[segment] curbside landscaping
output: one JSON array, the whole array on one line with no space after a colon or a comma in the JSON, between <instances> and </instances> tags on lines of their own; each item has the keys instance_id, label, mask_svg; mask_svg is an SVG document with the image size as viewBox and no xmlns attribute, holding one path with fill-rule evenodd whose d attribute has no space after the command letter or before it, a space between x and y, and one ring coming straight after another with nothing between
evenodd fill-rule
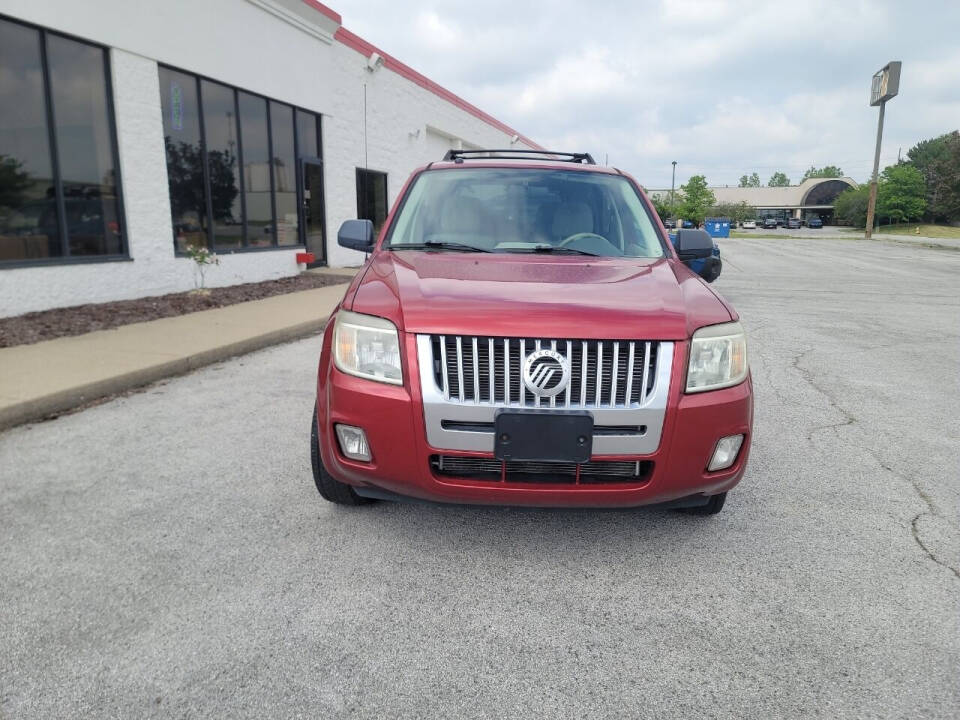
<instances>
[{"instance_id":1,"label":"curbside landscaping","mask_svg":"<svg viewBox=\"0 0 960 720\"><path fill-rule=\"evenodd\" d=\"M0 430L37 420L72 409L98 399L143 386L236 356L317 333L324 328L330 314L340 301L347 286L341 284L306 291L291 293L204 311L32 344L0 349Z\"/></svg>"}]
</instances>

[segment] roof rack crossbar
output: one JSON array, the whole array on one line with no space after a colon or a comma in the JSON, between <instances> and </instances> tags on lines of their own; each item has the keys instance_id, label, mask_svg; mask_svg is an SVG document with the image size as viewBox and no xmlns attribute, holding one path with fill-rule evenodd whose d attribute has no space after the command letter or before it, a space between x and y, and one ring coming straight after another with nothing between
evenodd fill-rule
<instances>
[{"instance_id":1,"label":"roof rack crossbar","mask_svg":"<svg viewBox=\"0 0 960 720\"><path fill-rule=\"evenodd\" d=\"M521 160L527 158L515 156L535 155L558 156L550 159L567 162L595 165L594 158L588 153L576 153L555 151L524 149L464 149L460 150L452 149L445 153L443 160L461 162L465 159L487 159L470 157L480 155L490 155L490 159L509 160Z\"/></svg>"}]
</instances>

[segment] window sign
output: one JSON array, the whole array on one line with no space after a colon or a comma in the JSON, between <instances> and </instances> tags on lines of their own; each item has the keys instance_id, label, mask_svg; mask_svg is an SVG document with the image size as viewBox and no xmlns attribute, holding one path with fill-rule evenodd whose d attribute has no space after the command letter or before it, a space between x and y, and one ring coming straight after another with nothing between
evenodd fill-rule
<instances>
[{"instance_id":1,"label":"window sign","mask_svg":"<svg viewBox=\"0 0 960 720\"><path fill-rule=\"evenodd\" d=\"M171 118L170 116L171 129L178 131L183 130L183 89L178 83L172 82L170 88L171 103L170 108Z\"/></svg>"}]
</instances>

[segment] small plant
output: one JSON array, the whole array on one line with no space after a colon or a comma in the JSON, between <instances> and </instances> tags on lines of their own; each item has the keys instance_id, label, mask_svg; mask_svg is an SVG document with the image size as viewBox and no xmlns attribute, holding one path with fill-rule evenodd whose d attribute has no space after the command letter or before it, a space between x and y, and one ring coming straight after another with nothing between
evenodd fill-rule
<instances>
[{"instance_id":1,"label":"small plant","mask_svg":"<svg viewBox=\"0 0 960 720\"><path fill-rule=\"evenodd\" d=\"M202 246L188 245L186 249L186 254L196 263L196 272L194 278L196 290L200 292L207 292L205 288L205 274L209 266L214 265L219 265L219 258L215 253L211 253L207 247Z\"/></svg>"}]
</instances>

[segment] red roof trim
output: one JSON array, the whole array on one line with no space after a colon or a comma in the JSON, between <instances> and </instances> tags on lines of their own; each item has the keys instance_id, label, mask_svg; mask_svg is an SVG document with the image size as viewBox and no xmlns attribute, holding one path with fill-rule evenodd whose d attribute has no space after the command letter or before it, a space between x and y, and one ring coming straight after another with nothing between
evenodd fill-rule
<instances>
[{"instance_id":1,"label":"red roof trim","mask_svg":"<svg viewBox=\"0 0 960 720\"><path fill-rule=\"evenodd\" d=\"M334 21L339 25L342 24L342 19L341 15L316 0L302 0L302 2L312 8Z\"/></svg>"},{"instance_id":2,"label":"red roof trim","mask_svg":"<svg viewBox=\"0 0 960 720\"><path fill-rule=\"evenodd\" d=\"M544 148L500 121L419 73L397 59L341 26L334 35L334 39L368 57L375 51L383 58L385 67L436 95L446 101L509 135L518 135L521 141L534 149L544 150Z\"/></svg>"}]
</instances>

